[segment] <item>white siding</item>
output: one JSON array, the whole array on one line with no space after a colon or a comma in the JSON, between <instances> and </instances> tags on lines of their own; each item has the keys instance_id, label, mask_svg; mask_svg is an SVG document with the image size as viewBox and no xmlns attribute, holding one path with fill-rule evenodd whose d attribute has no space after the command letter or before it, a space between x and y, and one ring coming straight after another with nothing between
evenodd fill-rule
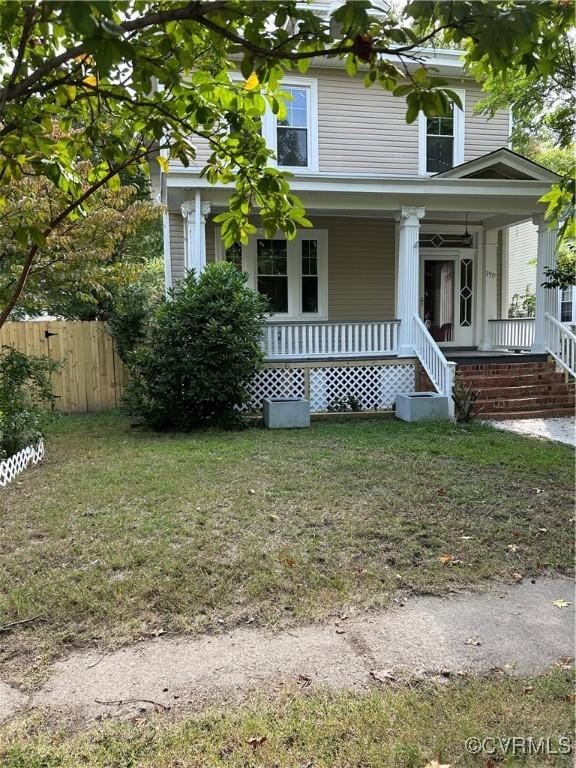
<instances>
[{"instance_id":1,"label":"white siding","mask_svg":"<svg viewBox=\"0 0 576 768\"><path fill-rule=\"evenodd\" d=\"M524 294L528 284L531 291L535 292L537 246L538 240L537 227L530 221L508 228L508 287L507 306L502 308L505 317L514 294Z\"/></svg>"},{"instance_id":2,"label":"white siding","mask_svg":"<svg viewBox=\"0 0 576 768\"><path fill-rule=\"evenodd\" d=\"M170 227L170 242L171 258L172 276L173 286L177 281L183 277L185 269L184 232L184 221L180 211L176 212L170 211L169 215Z\"/></svg>"},{"instance_id":3,"label":"white siding","mask_svg":"<svg viewBox=\"0 0 576 768\"><path fill-rule=\"evenodd\" d=\"M418 121L409 126L405 121L406 103L404 98L395 97L377 85L365 89L362 77L350 78L341 70L316 68L307 73L306 78L317 78L318 85L319 171L333 173L359 173L394 176L413 176L418 174ZM509 128L508 110L501 110L491 119L474 114L474 108L483 95L477 84L460 79L453 79L449 86L465 92L464 160L468 161L507 145ZM207 141L195 138L198 154L191 167L202 168L210 153ZM298 74L290 73L290 80L298 79Z\"/></svg>"},{"instance_id":4,"label":"white siding","mask_svg":"<svg viewBox=\"0 0 576 768\"><path fill-rule=\"evenodd\" d=\"M394 97L376 85L368 89L364 87L361 76L352 80L343 72L336 70L316 70L311 76L318 77L318 101L319 163L320 171L337 173L358 172L373 174L415 175L418 171L418 124L407 125L405 121L406 103L404 99Z\"/></svg>"},{"instance_id":5,"label":"white siding","mask_svg":"<svg viewBox=\"0 0 576 768\"><path fill-rule=\"evenodd\" d=\"M465 117L465 134L464 161L466 162L503 147L507 146L509 138L509 110L499 110L491 120L487 116L474 114L474 110L479 101L485 96L476 84L469 84L466 90Z\"/></svg>"}]
</instances>

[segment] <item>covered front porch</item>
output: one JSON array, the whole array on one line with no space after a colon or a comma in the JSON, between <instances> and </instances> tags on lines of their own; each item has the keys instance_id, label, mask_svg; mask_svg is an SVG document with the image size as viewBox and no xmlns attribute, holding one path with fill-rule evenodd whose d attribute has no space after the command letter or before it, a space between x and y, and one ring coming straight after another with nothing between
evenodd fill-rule
<instances>
[{"instance_id":1,"label":"covered front porch","mask_svg":"<svg viewBox=\"0 0 576 768\"><path fill-rule=\"evenodd\" d=\"M434 177L423 179L341 179L323 176L294 179L293 188L303 201L314 228L299 231L292 241L280 233L271 238L259 231L247 244L225 247L212 217L226 207L229 193L223 188L211 188L200 178L167 179L168 284L172 283L188 269L202 270L209 260L229 260L248 275L248 284L269 298L271 313L263 327L262 346L268 370L292 372L269 374L268 379L284 380L283 385L271 385L270 393L306 395L308 379L327 382L326 368L349 371L338 375L343 385L329 397L320 397L326 407L358 388L351 378L352 367L375 388L387 392L386 398L365 398L380 409L394 401L389 394L418 386L418 369L423 368L436 391L451 396L456 363L450 353L462 349L468 352L550 353L573 372L576 349L558 319L557 292L541 288L546 268L556 265L556 231L547 227L539 200L555 175L504 149ZM536 318L508 320L502 296L502 231L513 224L533 218L539 226ZM406 365L403 378L392 367Z\"/></svg>"}]
</instances>

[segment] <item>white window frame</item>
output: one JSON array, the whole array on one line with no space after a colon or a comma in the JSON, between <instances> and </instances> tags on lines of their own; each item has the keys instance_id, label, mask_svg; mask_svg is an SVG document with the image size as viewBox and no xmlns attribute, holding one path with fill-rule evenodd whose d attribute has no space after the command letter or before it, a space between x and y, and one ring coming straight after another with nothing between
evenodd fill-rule
<instances>
[{"instance_id":1,"label":"white window frame","mask_svg":"<svg viewBox=\"0 0 576 768\"><path fill-rule=\"evenodd\" d=\"M317 80L310 78L287 78L280 84L280 91L285 87L308 89L308 97L307 131L308 143L308 166L279 166L276 159L277 147L277 117L270 108L267 108L262 124L263 136L269 149L273 150L275 157L270 163L275 167L295 174L310 173L318 172L319 167L318 154L318 93Z\"/></svg>"},{"instance_id":2,"label":"white window frame","mask_svg":"<svg viewBox=\"0 0 576 768\"><path fill-rule=\"evenodd\" d=\"M257 291L256 252L256 245L257 239L287 240L288 266L288 313L271 313L266 319L276 322L281 321L319 321L328 319L328 230L315 229L300 229L293 240L288 240L283 233L277 233L270 239L260 230L250 238L248 244L242 246L242 270L248 274L248 286ZM302 313L302 240L316 239L318 246L318 313ZM221 261L225 260L225 248L222 241L220 228L216 228L215 232L216 244L216 260Z\"/></svg>"},{"instance_id":3,"label":"white window frame","mask_svg":"<svg viewBox=\"0 0 576 768\"><path fill-rule=\"evenodd\" d=\"M453 167L462 164L464 160L465 136L465 91L461 90L453 89L455 93L459 96L462 104L462 110L455 103L453 107L454 127L453 160ZM428 171L426 167L427 153L427 116L421 111L419 114L419 176L434 176L438 172L432 171Z\"/></svg>"},{"instance_id":4,"label":"white window frame","mask_svg":"<svg viewBox=\"0 0 576 768\"><path fill-rule=\"evenodd\" d=\"M566 324L572 325L576 323L576 286L572 285L565 289L561 289L559 292L559 319ZM562 321L562 304L569 304L571 307L571 316L570 320ZM565 290L570 290L571 294L569 299L564 300L563 295Z\"/></svg>"}]
</instances>

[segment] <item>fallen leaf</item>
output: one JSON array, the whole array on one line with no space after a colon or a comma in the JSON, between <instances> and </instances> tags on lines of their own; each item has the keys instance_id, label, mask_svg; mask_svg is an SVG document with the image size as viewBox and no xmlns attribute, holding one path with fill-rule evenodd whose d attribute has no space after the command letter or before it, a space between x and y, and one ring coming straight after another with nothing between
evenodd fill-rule
<instances>
[{"instance_id":1,"label":"fallen leaf","mask_svg":"<svg viewBox=\"0 0 576 768\"><path fill-rule=\"evenodd\" d=\"M440 562L444 565L447 565L453 562L455 558L452 554L444 554L439 557Z\"/></svg>"},{"instance_id":2,"label":"fallen leaf","mask_svg":"<svg viewBox=\"0 0 576 768\"><path fill-rule=\"evenodd\" d=\"M397 680L393 673L389 670L384 670L380 671L374 670L370 670L370 676L378 682L383 683L388 683Z\"/></svg>"},{"instance_id":3,"label":"fallen leaf","mask_svg":"<svg viewBox=\"0 0 576 768\"><path fill-rule=\"evenodd\" d=\"M248 739L247 743L254 749L261 747L267 740L267 736L261 736L257 737L252 737Z\"/></svg>"},{"instance_id":4,"label":"fallen leaf","mask_svg":"<svg viewBox=\"0 0 576 768\"><path fill-rule=\"evenodd\" d=\"M521 582L524 578L522 574L518 572L512 572L511 575L512 580L517 583Z\"/></svg>"},{"instance_id":5,"label":"fallen leaf","mask_svg":"<svg viewBox=\"0 0 576 768\"><path fill-rule=\"evenodd\" d=\"M534 690L534 686L530 685L524 688L524 694L532 693Z\"/></svg>"},{"instance_id":6,"label":"fallen leaf","mask_svg":"<svg viewBox=\"0 0 576 768\"><path fill-rule=\"evenodd\" d=\"M450 768L450 764L442 764L437 760L433 760L426 764L427 765L423 768Z\"/></svg>"},{"instance_id":7,"label":"fallen leaf","mask_svg":"<svg viewBox=\"0 0 576 768\"><path fill-rule=\"evenodd\" d=\"M573 694L569 694L564 697L564 701L568 701L567 702L572 704L576 703L576 694L572 693Z\"/></svg>"},{"instance_id":8,"label":"fallen leaf","mask_svg":"<svg viewBox=\"0 0 576 768\"><path fill-rule=\"evenodd\" d=\"M569 602L563 599L558 599L554 601L553 600L553 605L559 608L567 608L570 604Z\"/></svg>"},{"instance_id":9,"label":"fallen leaf","mask_svg":"<svg viewBox=\"0 0 576 768\"><path fill-rule=\"evenodd\" d=\"M485 764L485 768L497 768L497 764L495 760L492 758L488 758L488 759Z\"/></svg>"},{"instance_id":10,"label":"fallen leaf","mask_svg":"<svg viewBox=\"0 0 576 768\"><path fill-rule=\"evenodd\" d=\"M281 558L281 562L288 567L293 567L295 564L295 560L289 557L283 557L285 558Z\"/></svg>"},{"instance_id":11,"label":"fallen leaf","mask_svg":"<svg viewBox=\"0 0 576 768\"><path fill-rule=\"evenodd\" d=\"M466 645L471 646L479 646L481 645L481 641L477 639L473 638L469 638L464 641L465 646Z\"/></svg>"}]
</instances>

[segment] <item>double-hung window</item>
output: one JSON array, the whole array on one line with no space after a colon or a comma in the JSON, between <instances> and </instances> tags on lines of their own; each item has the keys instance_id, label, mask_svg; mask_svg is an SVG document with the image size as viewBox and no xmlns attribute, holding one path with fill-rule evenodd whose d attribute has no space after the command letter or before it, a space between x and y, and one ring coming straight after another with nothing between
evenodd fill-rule
<instances>
[{"instance_id":1,"label":"double-hung window","mask_svg":"<svg viewBox=\"0 0 576 768\"><path fill-rule=\"evenodd\" d=\"M560 318L561 322L572 323L576 323L576 309L574 300L575 286L570 286L560 291Z\"/></svg>"},{"instance_id":2,"label":"double-hung window","mask_svg":"<svg viewBox=\"0 0 576 768\"><path fill-rule=\"evenodd\" d=\"M266 114L263 121L263 134L269 148L273 150L276 158L275 163L278 167L296 172L318 170L317 89L315 80L301 78L297 80L282 83L281 90L287 97L285 101L286 113L281 117L274 115L270 110Z\"/></svg>"},{"instance_id":3,"label":"double-hung window","mask_svg":"<svg viewBox=\"0 0 576 768\"><path fill-rule=\"evenodd\" d=\"M452 104L448 115L440 117L427 117L421 112L419 118L419 169L420 175L428 175L440 173L464 162L464 114L460 108ZM463 93L458 93L463 103L464 97Z\"/></svg>"},{"instance_id":4,"label":"double-hung window","mask_svg":"<svg viewBox=\"0 0 576 768\"><path fill-rule=\"evenodd\" d=\"M237 243L225 250L217 232L217 250L218 258L234 263L238 268L248 273L248 285L268 298L270 316L277 320L314 319L327 319L327 234L326 230L300 230L295 239L289 240L280 235L272 238L256 235L244 247Z\"/></svg>"}]
</instances>

